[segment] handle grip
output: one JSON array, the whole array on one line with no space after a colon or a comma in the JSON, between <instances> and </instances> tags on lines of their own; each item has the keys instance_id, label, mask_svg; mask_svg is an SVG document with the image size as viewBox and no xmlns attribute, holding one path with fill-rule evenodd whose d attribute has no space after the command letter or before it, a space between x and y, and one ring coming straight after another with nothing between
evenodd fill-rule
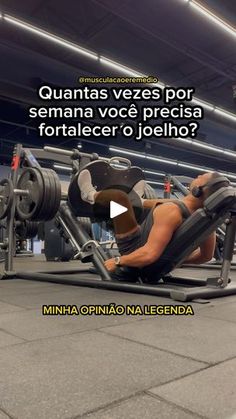
<instances>
[{"instance_id":1,"label":"handle grip","mask_svg":"<svg viewBox=\"0 0 236 419\"><path fill-rule=\"evenodd\" d=\"M119 164L120 163L125 163L127 167L117 167L118 170L124 170L131 167L131 163L129 159L122 157L114 157L110 158L110 159L108 163L112 166L112 163L116 163L115 162Z\"/></svg>"}]
</instances>

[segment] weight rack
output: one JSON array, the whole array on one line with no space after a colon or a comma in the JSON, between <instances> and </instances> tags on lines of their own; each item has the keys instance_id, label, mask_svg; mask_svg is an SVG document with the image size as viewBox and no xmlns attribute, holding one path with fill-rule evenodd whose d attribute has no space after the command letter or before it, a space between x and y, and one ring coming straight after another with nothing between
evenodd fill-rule
<instances>
[{"instance_id":1,"label":"weight rack","mask_svg":"<svg viewBox=\"0 0 236 419\"><path fill-rule=\"evenodd\" d=\"M4 273L1 279L8 279L17 277L13 267L13 260L15 252L15 229L17 221L15 223L16 204L17 196L28 196L28 191L17 188L20 173L21 169L28 168L38 169L39 171L44 170L38 161L56 162L72 167L72 174L76 173L91 161L98 160L110 161L106 158L100 157L95 153L90 154L82 152L76 149L71 151L59 149L52 147L44 147L44 149L35 149L23 148L22 144L17 144L14 148L9 179L4 180L11 183L14 192L11 198L11 207L7 214L6 221L6 238L0 245L5 254L4 262L5 266ZM103 262L107 257L102 247L98 246L97 242L91 239L79 221L72 213L68 205L64 201L60 206L59 210L55 217L55 222L58 229L62 231L62 236L69 241L76 253L74 259L79 259L85 262L92 262L103 279L110 280L110 276L104 267ZM67 196L62 197L66 200ZM95 272L92 268L91 273Z\"/></svg>"}]
</instances>

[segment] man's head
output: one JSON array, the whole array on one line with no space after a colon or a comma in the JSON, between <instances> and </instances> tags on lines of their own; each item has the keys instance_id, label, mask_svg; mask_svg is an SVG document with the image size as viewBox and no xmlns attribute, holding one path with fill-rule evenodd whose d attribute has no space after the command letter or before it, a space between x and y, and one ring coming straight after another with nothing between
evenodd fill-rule
<instances>
[{"instance_id":1,"label":"man's head","mask_svg":"<svg viewBox=\"0 0 236 419\"><path fill-rule=\"evenodd\" d=\"M190 191L193 196L201 200L204 200L219 189L223 187L226 187L230 185L230 183L228 179L217 172L209 172L198 176L196 179L194 179L190 185Z\"/></svg>"}]
</instances>

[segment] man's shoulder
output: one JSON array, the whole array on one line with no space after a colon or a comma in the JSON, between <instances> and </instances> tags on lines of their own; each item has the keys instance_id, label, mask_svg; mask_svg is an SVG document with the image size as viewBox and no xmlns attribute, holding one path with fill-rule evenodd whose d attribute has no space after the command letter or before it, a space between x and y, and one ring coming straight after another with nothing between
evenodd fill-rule
<instances>
[{"instance_id":1,"label":"man's shoulder","mask_svg":"<svg viewBox=\"0 0 236 419\"><path fill-rule=\"evenodd\" d=\"M177 204L170 202L169 203L165 203L156 207L154 210L153 215L154 219L161 221L162 220L160 219L166 220L168 221L169 220L176 221L176 223L182 222L182 214L180 206L177 205ZM161 217L161 219L160 218L158 217Z\"/></svg>"}]
</instances>

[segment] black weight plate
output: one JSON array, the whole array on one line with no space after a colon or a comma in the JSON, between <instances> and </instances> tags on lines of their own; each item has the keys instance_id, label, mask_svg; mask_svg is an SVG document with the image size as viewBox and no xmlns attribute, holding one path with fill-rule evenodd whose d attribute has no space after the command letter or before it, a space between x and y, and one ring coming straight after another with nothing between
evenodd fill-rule
<instances>
[{"instance_id":1,"label":"black weight plate","mask_svg":"<svg viewBox=\"0 0 236 419\"><path fill-rule=\"evenodd\" d=\"M0 181L0 219L4 219L9 213L11 209L13 201L13 186L11 180L7 179L4 179Z\"/></svg>"},{"instance_id":2,"label":"black weight plate","mask_svg":"<svg viewBox=\"0 0 236 419\"><path fill-rule=\"evenodd\" d=\"M58 211L60 206L62 193L61 190L61 185L60 180L57 174L53 170L54 174L54 177L56 189L55 191L56 191L55 208L55 216Z\"/></svg>"},{"instance_id":3,"label":"black weight plate","mask_svg":"<svg viewBox=\"0 0 236 419\"><path fill-rule=\"evenodd\" d=\"M50 179L52 190L52 203L51 212L49 215L50 218L47 219L50 220L54 218L59 208L61 200L61 186L59 178L55 171L51 169L47 169L49 174L50 174Z\"/></svg>"},{"instance_id":4,"label":"black weight plate","mask_svg":"<svg viewBox=\"0 0 236 419\"><path fill-rule=\"evenodd\" d=\"M56 173L51 169L42 169L42 171L44 182L45 189L44 190L44 202L41 209L40 214L40 221L48 221L52 219L56 214L59 208L61 197L61 188L60 181Z\"/></svg>"},{"instance_id":5,"label":"black weight plate","mask_svg":"<svg viewBox=\"0 0 236 419\"><path fill-rule=\"evenodd\" d=\"M18 196L16 204L17 212L20 219L25 220L31 219L32 220L36 220L44 199L44 184L42 175L40 170L36 168L28 168L23 171L17 183L17 189L29 190L29 196Z\"/></svg>"},{"instance_id":6,"label":"black weight plate","mask_svg":"<svg viewBox=\"0 0 236 419\"><path fill-rule=\"evenodd\" d=\"M44 171L47 175L49 183L49 189L50 193L49 194L49 198L47 208L46 218L45 216L44 218L45 221L49 221L52 217L53 210L55 198L55 191L54 180L51 173L50 169L44 169Z\"/></svg>"},{"instance_id":7,"label":"black weight plate","mask_svg":"<svg viewBox=\"0 0 236 419\"><path fill-rule=\"evenodd\" d=\"M50 176L47 169L42 169L42 173L44 186L44 196L41 208L39 213L37 217L37 221L44 221L48 220L48 215L52 214L51 213L51 210L53 198L51 191L51 187Z\"/></svg>"},{"instance_id":8,"label":"black weight plate","mask_svg":"<svg viewBox=\"0 0 236 419\"><path fill-rule=\"evenodd\" d=\"M54 218L59 208L61 199L61 186L59 178L56 173L52 169L48 169L48 172L50 180L51 185L52 203L51 209L48 220L50 220Z\"/></svg>"},{"instance_id":9,"label":"black weight plate","mask_svg":"<svg viewBox=\"0 0 236 419\"><path fill-rule=\"evenodd\" d=\"M49 201L48 204L47 215L45 220L48 221L52 218L53 218L52 216L54 207L55 195L55 189L54 180L50 169L44 169L47 173L48 178L50 187Z\"/></svg>"}]
</instances>

